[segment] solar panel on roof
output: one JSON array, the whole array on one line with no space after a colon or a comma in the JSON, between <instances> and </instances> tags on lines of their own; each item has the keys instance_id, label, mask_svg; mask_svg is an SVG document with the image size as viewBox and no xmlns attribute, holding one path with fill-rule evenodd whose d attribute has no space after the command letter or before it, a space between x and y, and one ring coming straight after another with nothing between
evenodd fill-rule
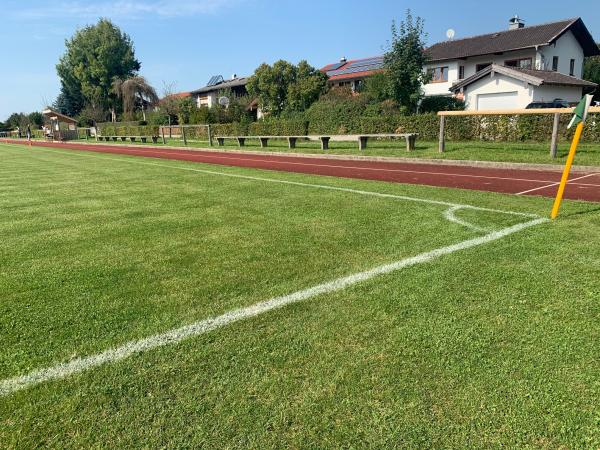
<instances>
[{"instance_id":1,"label":"solar panel on roof","mask_svg":"<svg viewBox=\"0 0 600 450\"><path fill-rule=\"evenodd\" d=\"M207 85L208 86L213 86L220 83L220 82L224 81L222 75L216 75L212 77L211 77Z\"/></svg>"},{"instance_id":2,"label":"solar panel on roof","mask_svg":"<svg viewBox=\"0 0 600 450\"><path fill-rule=\"evenodd\" d=\"M332 65L328 70L329 71L336 70L345 65L347 63L345 62L340 62Z\"/></svg>"},{"instance_id":3,"label":"solar panel on roof","mask_svg":"<svg viewBox=\"0 0 600 450\"><path fill-rule=\"evenodd\" d=\"M360 72L379 70L383 68L383 61L378 63L373 63L366 65L360 65L350 66L343 69L329 72L328 73L329 76L334 76L339 75L350 74Z\"/></svg>"}]
</instances>

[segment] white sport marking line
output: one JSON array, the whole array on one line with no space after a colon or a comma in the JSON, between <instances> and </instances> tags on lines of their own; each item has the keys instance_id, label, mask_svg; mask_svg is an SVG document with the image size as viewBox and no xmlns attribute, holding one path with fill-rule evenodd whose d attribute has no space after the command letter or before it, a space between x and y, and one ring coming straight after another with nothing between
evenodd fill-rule
<instances>
[{"instance_id":1,"label":"white sport marking line","mask_svg":"<svg viewBox=\"0 0 600 450\"><path fill-rule=\"evenodd\" d=\"M62 151L47 147L38 147L34 146L33 148L43 152L62 154L72 156L83 157L142 165L161 167L165 167L173 169L226 177L273 183L306 187L352 193L356 194L374 196L382 198L389 198L415 202L483 211L525 217L536 218L541 216L535 214L495 209L428 199L368 191L325 185L299 182L269 178L236 174L189 167L185 167L162 163L142 161L128 158L133 156L124 154L117 158L99 155L105 155L108 153L91 154L92 152L85 150L80 150ZM202 164L201 162L174 160L170 160L176 162ZM19 144L4 144L12 147L21 148ZM250 168L242 168L250 170L261 170Z\"/></svg>"},{"instance_id":2,"label":"white sport marking line","mask_svg":"<svg viewBox=\"0 0 600 450\"><path fill-rule=\"evenodd\" d=\"M0 398L13 393L48 381L61 379L106 364L123 360L133 355L169 345L176 344L186 339L204 334L242 320L258 316L267 312L320 295L335 292L364 281L408 267L428 262L445 255L498 240L525 229L549 221L544 218L538 218L478 237L373 268L369 270L343 277L280 297L275 297L248 307L233 310L219 316L206 319L159 334L130 342L94 355L78 358L49 367L32 371L27 374L0 381Z\"/></svg>"},{"instance_id":3,"label":"white sport marking line","mask_svg":"<svg viewBox=\"0 0 600 450\"><path fill-rule=\"evenodd\" d=\"M447 209L444 213L444 217L449 221L453 222L471 229L477 232L487 232L491 230L482 228L464 220L458 218L455 214L458 210L465 209L465 208L458 206L454 206Z\"/></svg>"},{"instance_id":4,"label":"white sport marking line","mask_svg":"<svg viewBox=\"0 0 600 450\"><path fill-rule=\"evenodd\" d=\"M529 193L547 188L556 186L560 184L560 180L559 182L554 182L548 185L543 186L531 189L514 194L516 195L522 195L528 193ZM592 176L599 175L600 173L592 173L583 176L571 179L569 179L567 184L571 184L572 181L574 181L586 178ZM595 186L597 185L593 185L591 186Z\"/></svg>"},{"instance_id":5,"label":"white sport marking line","mask_svg":"<svg viewBox=\"0 0 600 450\"><path fill-rule=\"evenodd\" d=\"M443 172L420 171L404 169L393 169L353 166L299 162L283 161L274 161L279 164L335 168L342 168L371 171L392 172L415 174L434 175L456 177L476 178L487 179L549 183L554 183L549 180L541 180L525 178L500 177L469 174L462 174ZM234 155L225 154L217 155L202 153L201 156L206 158L213 159L231 160L257 162L274 162L272 159L246 158ZM165 151L158 147L145 150L128 147L126 151L142 155L146 154L150 151L157 151L164 155L181 155L181 153ZM110 148L111 146L118 147L117 145L105 144L100 144ZM60 148L58 147L36 147L39 148ZM76 149L79 151L92 151L94 150L82 150ZM195 150L181 150L191 152ZM17 144L5 144L8 145L19 145ZM202 162L200 161L191 161L194 162Z\"/></svg>"},{"instance_id":6,"label":"white sport marking line","mask_svg":"<svg viewBox=\"0 0 600 450\"><path fill-rule=\"evenodd\" d=\"M283 161L273 161L272 159L246 158L238 156L225 154L221 155L209 155L202 153L202 157L214 159L219 159L256 162L275 162L279 164L335 168L342 168L371 171L394 172L414 174L437 175L443 176L460 177L490 179L517 181L543 182L550 183L550 180L543 180L503 177L485 176L481 175L461 174L442 172L420 171L404 169L393 169L353 166L299 162ZM179 155L182 153L163 151L159 148L149 150L152 151L158 151L165 155ZM127 151L143 154L149 151L127 147Z\"/></svg>"}]
</instances>

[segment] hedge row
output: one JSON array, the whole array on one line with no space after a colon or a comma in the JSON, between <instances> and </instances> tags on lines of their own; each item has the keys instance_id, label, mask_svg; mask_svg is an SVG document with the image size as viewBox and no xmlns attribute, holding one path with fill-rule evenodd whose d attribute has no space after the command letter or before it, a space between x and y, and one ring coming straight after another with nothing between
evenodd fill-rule
<instances>
[{"instance_id":1,"label":"hedge row","mask_svg":"<svg viewBox=\"0 0 600 450\"><path fill-rule=\"evenodd\" d=\"M378 117L350 117L346 123L339 123L333 118L327 121L309 122L302 120L269 119L251 123L232 123L211 125L212 136L263 135L295 135L300 136L308 134L360 134L416 132L421 140L437 140L439 132L439 117L433 113L419 115L386 115ZM446 136L448 140L461 141L482 140L502 142L535 141L547 141L551 139L553 115L545 115L485 116L448 116L446 120ZM109 123L101 128L101 135L128 136L159 135L158 126L117 126ZM600 142L600 114L590 114L582 140L586 142ZM561 140L570 140L574 130L568 130L567 125L571 118L571 114L562 114L558 134ZM191 138L207 138L207 129L203 127L186 127L186 137Z\"/></svg>"},{"instance_id":2,"label":"hedge row","mask_svg":"<svg viewBox=\"0 0 600 450\"><path fill-rule=\"evenodd\" d=\"M301 120L276 120L271 119L267 120L263 120L251 123L249 127L249 134L256 136L266 136L270 135L275 136L304 136L308 134L308 122Z\"/></svg>"},{"instance_id":3,"label":"hedge row","mask_svg":"<svg viewBox=\"0 0 600 450\"><path fill-rule=\"evenodd\" d=\"M99 127L100 135L105 136L159 136L159 126L136 126L132 125L128 126L115 125L111 124L112 125L104 125L101 127Z\"/></svg>"}]
</instances>

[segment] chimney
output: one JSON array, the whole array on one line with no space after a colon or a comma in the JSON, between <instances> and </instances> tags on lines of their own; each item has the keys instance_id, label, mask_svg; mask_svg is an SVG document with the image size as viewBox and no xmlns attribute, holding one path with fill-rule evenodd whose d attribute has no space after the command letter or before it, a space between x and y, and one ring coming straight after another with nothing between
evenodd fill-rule
<instances>
[{"instance_id":1,"label":"chimney","mask_svg":"<svg viewBox=\"0 0 600 450\"><path fill-rule=\"evenodd\" d=\"M525 27L525 22L517 15L516 15L510 19L509 20L509 30L513 30L523 28Z\"/></svg>"},{"instance_id":2,"label":"chimney","mask_svg":"<svg viewBox=\"0 0 600 450\"><path fill-rule=\"evenodd\" d=\"M346 63L347 61L347 59L344 55L341 59L340 57L340 63Z\"/></svg>"}]
</instances>

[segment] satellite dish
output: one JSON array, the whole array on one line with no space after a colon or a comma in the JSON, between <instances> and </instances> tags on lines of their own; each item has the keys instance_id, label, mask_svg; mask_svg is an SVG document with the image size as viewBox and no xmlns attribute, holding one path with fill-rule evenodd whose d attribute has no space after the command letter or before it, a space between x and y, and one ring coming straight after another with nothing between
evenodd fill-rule
<instances>
[{"instance_id":1,"label":"satellite dish","mask_svg":"<svg viewBox=\"0 0 600 450\"><path fill-rule=\"evenodd\" d=\"M447 30L446 35L449 40L452 40L455 36L455 30L451 28Z\"/></svg>"},{"instance_id":2,"label":"satellite dish","mask_svg":"<svg viewBox=\"0 0 600 450\"><path fill-rule=\"evenodd\" d=\"M223 96L218 99L218 103L222 106L228 106L230 102L228 97L224 96Z\"/></svg>"}]
</instances>

